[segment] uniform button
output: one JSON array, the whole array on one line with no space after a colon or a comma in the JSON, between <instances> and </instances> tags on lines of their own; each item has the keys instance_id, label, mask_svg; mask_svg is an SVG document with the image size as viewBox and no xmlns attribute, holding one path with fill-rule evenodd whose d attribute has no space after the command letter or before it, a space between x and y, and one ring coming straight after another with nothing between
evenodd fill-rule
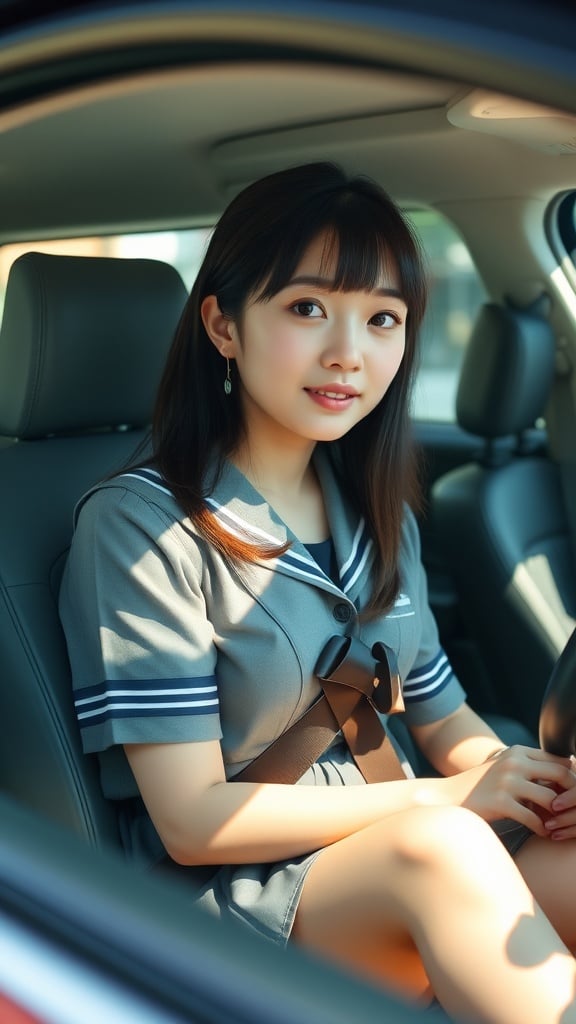
<instances>
[{"instance_id":1,"label":"uniform button","mask_svg":"<svg viewBox=\"0 0 576 1024\"><path fill-rule=\"evenodd\" d=\"M349 605L342 603L337 603L333 609L333 615L336 621L343 623L348 622L352 616L352 610Z\"/></svg>"}]
</instances>

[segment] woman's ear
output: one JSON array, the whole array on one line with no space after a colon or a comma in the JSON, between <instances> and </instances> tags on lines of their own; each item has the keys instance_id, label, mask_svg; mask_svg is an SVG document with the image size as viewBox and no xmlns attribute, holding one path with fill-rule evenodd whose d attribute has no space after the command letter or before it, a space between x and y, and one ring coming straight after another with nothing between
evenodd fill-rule
<instances>
[{"instance_id":1,"label":"woman's ear","mask_svg":"<svg viewBox=\"0 0 576 1024\"><path fill-rule=\"evenodd\" d=\"M237 335L234 321L221 312L216 295L210 295L205 297L201 304L200 310L203 323L208 336L221 355L226 358L234 358Z\"/></svg>"}]
</instances>

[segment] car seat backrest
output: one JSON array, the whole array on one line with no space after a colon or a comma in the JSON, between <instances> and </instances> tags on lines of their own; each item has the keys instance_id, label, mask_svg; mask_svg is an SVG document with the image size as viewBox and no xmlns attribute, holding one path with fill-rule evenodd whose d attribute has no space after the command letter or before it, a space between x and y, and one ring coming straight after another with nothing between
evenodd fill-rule
<instances>
[{"instance_id":1,"label":"car seat backrest","mask_svg":"<svg viewBox=\"0 0 576 1024\"><path fill-rule=\"evenodd\" d=\"M13 264L8 279L0 341L0 788L98 844L118 841L115 812L101 794L96 760L82 753L72 705L70 671L57 605L62 570L71 537L74 504L93 483L125 464L139 445L145 443L155 394L167 352L188 293L178 272L159 261L57 256L28 252Z\"/></svg>"},{"instance_id":2,"label":"car seat backrest","mask_svg":"<svg viewBox=\"0 0 576 1024\"><path fill-rule=\"evenodd\" d=\"M457 468L436 481L431 496L432 527L456 584L459 610L487 668L497 707L520 718L536 736L540 703L551 670L576 622L576 574L558 468L546 454L533 446L536 419L544 413L554 375L555 339L550 324L537 308L522 310L490 303L481 309L465 356L457 396L456 409L459 426L481 439L477 460Z\"/></svg>"},{"instance_id":3,"label":"car seat backrest","mask_svg":"<svg viewBox=\"0 0 576 1024\"><path fill-rule=\"evenodd\" d=\"M535 312L487 303L480 310L464 357L456 399L456 414L459 425L468 432L478 435L487 442L492 439L516 438L534 426L537 419L544 411L554 375L554 340L549 323Z\"/></svg>"}]
</instances>

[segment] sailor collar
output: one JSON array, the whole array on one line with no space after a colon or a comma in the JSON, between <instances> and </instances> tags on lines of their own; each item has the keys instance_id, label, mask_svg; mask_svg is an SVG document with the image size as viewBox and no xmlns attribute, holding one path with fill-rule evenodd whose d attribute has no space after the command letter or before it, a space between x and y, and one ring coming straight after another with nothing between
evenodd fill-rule
<instances>
[{"instance_id":1,"label":"sailor collar","mask_svg":"<svg viewBox=\"0 0 576 1024\"><path fill-rule=\"evenodd\" d=\"M288 542L290 546L280 556L256 559L256 565L268 572L278 572L321 588L355 603L366 578L365 574L374 557L373 543L363 518L354 513L342 494L327 454L319 445L312 456L324 497L329 526L339 572L340 586L333 582L323 571L302 542L292 532L266 499L230 461L225 461L217 480L205 502L225 531L250 543L280 547ZM130 478L140 488L141 483L159 500L168 499L173 509L174 497L159 472L153 468L140 467L124 472L107 484L112 487ZM83 496L76 509L76 518L81 507L96 487ZM244 575L242 568L237 566L235 570Z\"/></svg>"},{"instance_id":2,"label":"sailor collar","mask_svg":"<svg viewBox=\"0 0 576 1024\"><path fill-rule=\"evenodd\" d=\"M339 595L344 593L352 603L358 595L367 569L373 558L373 542L369 535L364 519L355 514L346 502L336 481L333 469L326 452L317 447L313 460L324 496L331 537L334 545L340 580L340 588L323 572L303 543L296 537L269 503L234 465L227 462L211 495L207 500L208 506L226 531L248 542L279 546L289 542L290 546L283 554L271 559L258 559L258 564L269 571L281 572Z\"/></svg>"}]
</instances>

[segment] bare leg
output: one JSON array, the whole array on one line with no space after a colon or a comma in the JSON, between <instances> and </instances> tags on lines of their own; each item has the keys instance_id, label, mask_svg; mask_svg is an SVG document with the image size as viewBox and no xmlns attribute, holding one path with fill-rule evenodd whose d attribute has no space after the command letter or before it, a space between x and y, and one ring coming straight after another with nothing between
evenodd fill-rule
<instances>
[{"instance_id":1,"label":"bare leg","mask_svg":"<svg viewBox=\"0 0 576 1024\"><path fill-rule=\"evenodd\" d=\"M535 836L526 842L515 857L515 861L529 888L566 945L576 953L576 840L555 841Z\"/></svg>"},{"instance_id":2,"label":"bare leg","mask_svg":"<svg viewBox=\"0 0 576 1024\"><path fill-rule=\"evenodd\" d=\"M417 997L422 991L426 973L435 993L450 1014L494 1024L576 1024L576 963L535 901L515 865L489 827L474 814L458 808L429 807L410 810L392 816L323 850L307 874L295 923L294 940L357 970L369 971L383 980L392 981L396 970L401 969L403 987Z\"/></svg>"}]
</instances>

